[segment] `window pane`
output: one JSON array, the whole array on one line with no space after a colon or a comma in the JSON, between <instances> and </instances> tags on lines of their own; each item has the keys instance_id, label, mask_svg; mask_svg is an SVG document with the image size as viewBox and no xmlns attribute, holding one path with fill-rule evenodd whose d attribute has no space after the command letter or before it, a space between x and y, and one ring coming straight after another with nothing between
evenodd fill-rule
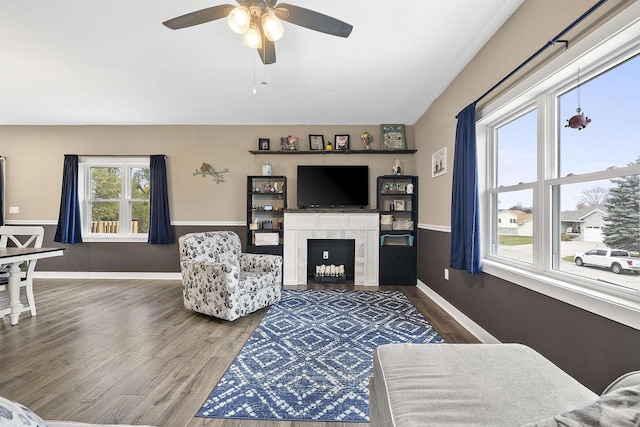
<instances>
[{"instance_id":1,"label":"window pane","mask_svg":"<svg viewBox=\"0 0 640 427\"><path fill-rule=\"evenodd\" d=\"M498 194L497 231L497 242L494 242L494 247L497 255L506 257L529 263L533 263L533 215L532 211L533 205L533 190L521 190L510 192L502 192Z\"/></svg>"},{"instance_id":2,"label":"window pane","mask_svg":"<svg viewBox=\"0 0 640 427\"><path fill-rule=\"evenodd\" d=\"M640 240L640 175L630 175L608 180L559 186L563 209L565 200L579 200L573 209L563 210L560 216L560 255L559 270L606 283L629 287L640 290L640 259L638 255ZM606 255L606 249L615 249L620 251ZM619 270L615 265L621 266Z\"/></svg>"},{"instance_id":3,"label":"window pane","mask_svg":"<svg viewBox=\"0 0 640 427\"><path fill-rule=\"evenodd\" d=\"M624 167L638 156L639 144L638 133L636 124L640 110L637 103L640 98L640 85L637 80L640 75L640 56L637 56L607 72L581 84L579 91L579 98L577 88L559 97L560 109L560 176L566 176L571 173L578 174L604 170L612 166ZM577 114L579 106L583 115L593 120L582 130L565 127L569 118Z\"/></svg>"},{"instance_id":4,"label":"window pane","mask_svg":"<svg viewBox=\"0 0 640 427\"><path fill-rule=\"evenodd\" d=\"M91 216L91 229L93 233L118 233L120 228L119 219L120 202L90 202Z\"/></svg>"},{"instance_id":5,"label":"window pane","mask_svg":"<svg viewBox=\"0 0 640 427\"><path fill-rule=\"evenodd\" d=\"M147 234L149 231L150 207L150 202L143 202L133 201L131 204L132 214L131 219L132 217L131 232L134 233Z\"/></svg>"},{"instance_id":6,"label":"window pane","mask_svg":"<svg viewBox=\"0 0 640 427\"><path fill-rule=\"evenodd\" d=\"M121 192L121 172L120 168L114 167L91 167L91 199L119 199Z\"/></svg>"},{"instance_id":7,"label":"window pane","mask_svg":"<svg viewBox=\"0 0 640 427\"><path fill-rule=\"evenodd\" d=\"M537 111L534 110L516 119L497 129L497 186L504 186L514 185L523 182L533 182L536 180L537 132Z\"/></svg>"},{"instance_id":8,"label":"window pane","mask_svg":"<svg viewBox=\"0 0 640 427\"><path fill-rule=\"evenodd\" d=\"M150 168L131 168L131 199L141 199L150 200Z\"/></svg>"}]
</instances>

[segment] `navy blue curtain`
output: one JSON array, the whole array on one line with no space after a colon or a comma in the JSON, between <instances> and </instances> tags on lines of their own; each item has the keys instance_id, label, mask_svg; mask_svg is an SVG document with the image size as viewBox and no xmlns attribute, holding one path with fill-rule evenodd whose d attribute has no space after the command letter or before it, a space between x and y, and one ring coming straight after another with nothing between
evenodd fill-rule
<instances>
[{"instance_id":1,"label":"navy blue curtain","mask_svg":"<svg viewBox=\"0 0 640 427\"><path fill-rule=\"evenodd\" d=\"M480 255L479 223L478 204L478 178L476 148L476 119L475 102L463 109L458 115L454 155L451 217L451 243L450 266L455 269L464 270L470 273L481 272Z\"/></svg>"},{"instance_id":2,"label":"navy blue curtain","mask_svg":"<svg viewBox=\"0 0 640 427\"><path fill-rule=\"evenodd\" d=\"M151 155L150 160L151 192L150 201L151 206L150 215L150 226L148 243L153 244L169 244L175 242L173 230L171 226L169 208L165 155Z\"/></svg>"},{"instance_id":3,"label":"navy blue curtain","mask_svg":"<svg viewBox=\"0 0 640 427\"><path fill-rule=\"evenodd\" d=\"M62 190L59 216L54 241L69 244L82 243L81 226L81 218L78 195L78 155L65 155L63 170Z\"/></svg>"}]
</instances>

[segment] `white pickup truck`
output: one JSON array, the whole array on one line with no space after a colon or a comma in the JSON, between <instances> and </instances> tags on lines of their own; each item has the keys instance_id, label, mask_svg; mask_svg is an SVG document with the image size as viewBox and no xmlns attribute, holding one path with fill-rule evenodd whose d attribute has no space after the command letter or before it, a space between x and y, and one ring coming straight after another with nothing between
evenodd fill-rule
<instances>
[{"instance_id":1,"label":"white pickup truck","mask_svg":"<svg viewBox=\"0 0 640 427\"><path fill-rule=\"evenodd\" d=\"M583 253L576 253L574 260L575 264L579 266L587 265L611 269L612 273L619 274L626 270L640 275L640 258L630 256L629 252L625 250L615 249L593 249Z\"/></svg>"}]
</instances>

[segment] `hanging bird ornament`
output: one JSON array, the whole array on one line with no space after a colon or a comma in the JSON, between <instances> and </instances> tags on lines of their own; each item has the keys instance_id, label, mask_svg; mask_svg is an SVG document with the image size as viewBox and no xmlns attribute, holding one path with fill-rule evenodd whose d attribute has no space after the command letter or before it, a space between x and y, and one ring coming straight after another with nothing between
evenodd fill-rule
<instances>
[{"instance_id":1,"label":"hanging bird ornament","mask_svg":"<svg viewBox=\"0 0 640 427\"><path fill-rule=\"evenodd\" d=\"M578 84L577 88L578 102L578 107L576 110L577 114L568 119L565 127L581 130L585 128L591 121L591 119L585 116L582 112L580 105L580 71L578 68Z\"/></svg>"},{"instance_id":2,"label":"hanging bird ornament","mask_svg":"<svg viewBox=\"0 0 640 427\"><path fill-rule=\"evenodd\" d=\"M567 120L568 123L564 127L569 127L575 129L581 130L585 128L592 120L581 113L581 108L577 108L576 112L578 113Z\"/></svg>"}]
</instances>

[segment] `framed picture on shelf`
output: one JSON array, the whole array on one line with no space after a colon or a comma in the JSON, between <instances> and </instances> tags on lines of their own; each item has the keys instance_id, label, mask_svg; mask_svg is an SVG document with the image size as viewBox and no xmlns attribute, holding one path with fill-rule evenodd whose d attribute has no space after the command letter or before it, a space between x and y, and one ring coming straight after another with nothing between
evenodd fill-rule
<instances>
[{"instance_id":1,"label":"framed picture on shelf","mask_svg":"<svg viewBox=\"0 0 640 427\"><path fill-rule=\"evenodd\" d=\"M349 150L350 136L348 135L335 135L335 149L338 150Z\"/></svg>"},{"instance_id":2,"label":"framed picture on shelf","mask_svg":"<svg viewBox=\"0 0 640 427\"><path fill-rule=\"evenodd\" d=\"M381 144L383 150L402 150L406 149L406 143L405 128L403 124L381 124Z\"/></svg>"},{"instance_id":3,"label":"framed picture on shelf","mask_svg":"<svg viewBox=\"0 0 640 427\"><path fill-rule=\"evenodd\" d=\"M298 150L298 138L294 136L290 136L286 137L281 137L280 150L283 151L293 151Z\"/></svg>"},{"instance_id":4,"label":"framed picture on shelf","mask_svg":"<svg viewBox=\"0 0 640 427\"><path fill-rule=\"evenodd\" d=\"M324 136L322 135L309 135L310 150L324 150Z\"/></svg>"},{"instance_id":5,"label":"framed picture on shelf","mask_svg":"<svg viewBox=\"0 0 640 427\"><path fill-rule=\"evenodd\" d=\"M394 200L393 202L394 210L397 211L404 211L405 209L405 201L403 200Z\"/></svg>"},{"instance_id":6,"label":"framed picture on shelf","mask_svg":"<svg viewBox=\"0 0 640 427\"><path fill-rule=\"evenodd\" d=\"M259 138L258 143L258 149L261 151L269 151L270 149L270 139L268 138Z\"/></svg>"}]
</instances>

